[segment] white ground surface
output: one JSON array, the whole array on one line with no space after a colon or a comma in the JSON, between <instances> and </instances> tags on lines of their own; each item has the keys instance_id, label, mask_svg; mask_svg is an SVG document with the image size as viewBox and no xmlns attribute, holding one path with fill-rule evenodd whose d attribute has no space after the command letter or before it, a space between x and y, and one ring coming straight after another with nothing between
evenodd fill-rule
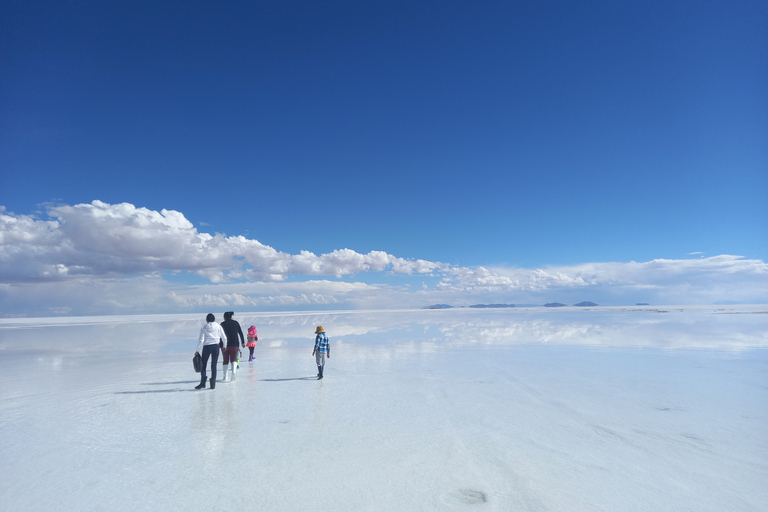
<instances>
[{"instance_id":1,"label":"white ground surface","mask_svg":"<svg viewBox=\"0 0 768 512\"><path fill-rule=\"evenodd\" d=\"M768 507L768 321L765 307L635 308L422 311L303 314L236 314L244 329L254 323L260 331L256 363L242 363L236 382L218 384L216 390L193 391L198 380L190 361L204 315L18 320L0 320L0 511L152 511L435 511L452 510L551 511L766 511ZM317 382L311 353L314 325L324 324L333 345L324 380Z\"/></svg>"}]
</instances>

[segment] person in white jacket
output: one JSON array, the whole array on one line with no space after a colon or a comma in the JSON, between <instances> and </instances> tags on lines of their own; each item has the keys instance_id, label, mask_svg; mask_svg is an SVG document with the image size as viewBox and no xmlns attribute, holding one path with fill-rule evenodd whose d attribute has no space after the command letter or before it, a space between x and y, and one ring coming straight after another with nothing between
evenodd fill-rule
<instances>
[{"instance_id":1,"label":"person in white jacket","mask_svg":"<svg viewBox=\"0 0 768 512\"><path fill-rule=\"evenodd\" d=\"M206 318L206 324L201 328L200 332L198 345L195 354L199 355L202 348L202 358L201 381L195 389L201 389L205 388L206 378L206 368L209 357L211 358L211 369L210 388L215 390L215 384L217 373L217 364L219 353L219 342L227 339L226 335L220 325L215 322L215 316L209 313Z\"/></svg>"}]
</instances>

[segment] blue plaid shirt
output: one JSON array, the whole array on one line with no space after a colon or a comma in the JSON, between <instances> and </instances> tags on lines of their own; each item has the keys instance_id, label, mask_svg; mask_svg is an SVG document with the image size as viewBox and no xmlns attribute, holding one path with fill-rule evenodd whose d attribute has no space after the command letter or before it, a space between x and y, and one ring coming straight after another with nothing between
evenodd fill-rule
<instances>
[{"instance_id":1,"label":"blue plaid shirt","mask_svg":"<svg viewBox=\"0 0 768 512\"><path fill-rule=\"evenodd\" d=\"M329 355L330 353L330 349L329 340L324 332L322 333L318 333L315 340L315 344L314 351L322 353Z\"/></svg>"}]
</instances>

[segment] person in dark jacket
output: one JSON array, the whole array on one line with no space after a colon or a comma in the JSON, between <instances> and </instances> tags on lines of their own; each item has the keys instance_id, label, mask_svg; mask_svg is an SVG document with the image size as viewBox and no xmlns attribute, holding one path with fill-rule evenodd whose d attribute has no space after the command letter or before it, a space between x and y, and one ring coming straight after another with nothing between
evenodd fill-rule
<instances>
[{"instance_id":1,"label":"person in dark jacket","mask_svg":"<svg viewBox=\"0 0 768 512\"><path fill-rule=\"evenodd\" d=\"M236 374L238 354L240 344L245 342L245 338L243 332L239 323L231 318L235 312L224 312L224 321L220 324L226 335L226 347L222 341L223 363L223 367L224 373L222 381L228 381L228 371L231 372L231 378L234 379Z\"/></svg>"}]
</instances>

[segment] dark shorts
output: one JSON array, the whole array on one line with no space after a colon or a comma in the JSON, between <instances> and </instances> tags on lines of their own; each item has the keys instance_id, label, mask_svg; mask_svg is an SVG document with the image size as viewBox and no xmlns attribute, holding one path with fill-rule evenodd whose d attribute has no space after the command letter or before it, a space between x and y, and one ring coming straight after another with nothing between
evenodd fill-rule
<instances>
[{"instance_id":1,"label":"dark shorts","mask_svg":"<svg viewBox=\"0 0 768 512\"><path fill-rule=\"evenodd\" d=\"M239 348L236 346L230 346L223 349L223 364L226 365L232 362L237 361Z\"/></svg>"}]
</instances>

